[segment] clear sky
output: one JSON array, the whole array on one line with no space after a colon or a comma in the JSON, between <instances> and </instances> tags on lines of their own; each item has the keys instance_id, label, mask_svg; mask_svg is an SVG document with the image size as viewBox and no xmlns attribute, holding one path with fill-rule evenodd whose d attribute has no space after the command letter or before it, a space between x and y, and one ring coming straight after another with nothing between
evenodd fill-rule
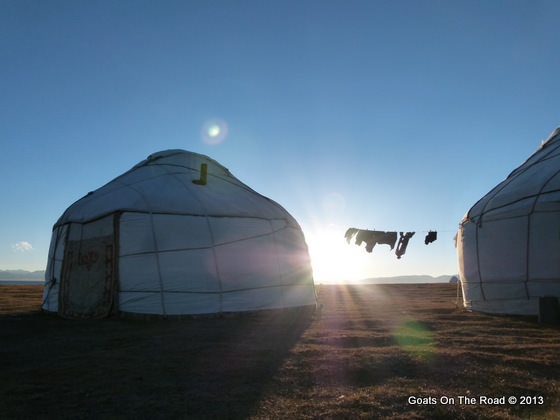
<instances>
[{"instance_id":1,"label":"clear sky","mask_svg":"<svg viewBox=\"0 0 560 420\"><path fill-rule=\"evenodd\" d=\"M560 1L431 1L345 1L189 1L51 1L0 0L0 143L2 147L0 225L0 269L45 269L52 226L69 205L160 149L179 148L208 155L224 165L245 184L283 205L301 224L313 258L316 281L327 281L414 274L443 275L458 272L453 239L462 216L474 203L527 158L560 123L558 29ZM417 232L400 261L385 244L376 246L371 254L353 244L348 246L342 236L348 227ZM223 125L221 133L208 141L208 127L217 119ZM438 241L426 246L422 240L430 228L438 231Z\"/></svg>"}]
</instances>

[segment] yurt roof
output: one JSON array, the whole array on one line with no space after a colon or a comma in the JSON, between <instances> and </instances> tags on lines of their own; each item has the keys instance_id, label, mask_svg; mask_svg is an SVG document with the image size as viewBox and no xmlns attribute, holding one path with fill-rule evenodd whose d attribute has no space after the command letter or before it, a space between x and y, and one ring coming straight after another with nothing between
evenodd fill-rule
<instances>
[{"instance_id":1,"label":"yurt roof","mask_svg":"<svg viewBox=\"0 0 560 420\"><path fill-rule=\"evenodd\" d=\"M555 211L560 210L560 126L542 144L536 152L517 168L503 181L495 187L475 204L466 215L464 219L479 222L496 218L516 217L530 214L536 211Z\"/></svg>"},{"instance_id":2,"label":"yurt roof","mask_svg":"<svg viewBox=\"0 0 560 420\"><path fill-rule=\"evenodd\" d=\"M277 203L259 194L233 176L228 169L207 156L179 149L171 149L152 154L129 170L98 189L89 193L70 206L58 220L54 227L70 222L84 223L118 211L205 216L275 218L287 219L291 225L298 223ZM200 178L201 166L204 162L207 166L207 185L199 185L191 182Z\"/></svg>"}]
</instances>

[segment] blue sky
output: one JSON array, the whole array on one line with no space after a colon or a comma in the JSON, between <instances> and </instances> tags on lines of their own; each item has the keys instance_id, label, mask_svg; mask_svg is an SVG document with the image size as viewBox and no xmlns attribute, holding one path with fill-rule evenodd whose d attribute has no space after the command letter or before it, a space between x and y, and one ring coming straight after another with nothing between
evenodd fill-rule
<instances>
[{"instance_id":1,"label":"blue sky","mask_svg":"<svg viewBox=\"0 0 560 420\"><path fill-rule=\"evenodd\" d=\"M0 0L0 139L2 145L0 227L0 269L41 269L45 267L52 225L66 208L89 191L98 188L155 151L176 147L208 155L227 167L238 179L284 206L301 224L313 256L317 281L414 274L453 274L457 272L453 236L464 213L481 197L532 153L560 123L558 1L275 1L50 1ZM347 245L342 236L347 227L418 232L399 261L387 246L377 246L370 255L355 245ZM205 143L201 131L208 121L218 118L227 126L227 136L217 144ZM429 229L439 230L438 241L426 246L422 240Z\"/></svg>"}]
</instances>

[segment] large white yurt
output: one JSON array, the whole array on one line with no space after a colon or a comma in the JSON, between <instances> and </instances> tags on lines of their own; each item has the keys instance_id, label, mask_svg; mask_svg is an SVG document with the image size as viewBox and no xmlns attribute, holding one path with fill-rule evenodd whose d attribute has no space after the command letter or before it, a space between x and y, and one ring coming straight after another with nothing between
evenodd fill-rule
<instances>
[{"instance_id":1,"label":"large white yurt","mask_svg":"<svg viewBox=\"0 0 560 420\"><path fill-rule=\"evenodd\" d=\"M560 297L560 127L541 145L538 150L504 180L477 202L466 214L461 222L457 238L458 263L465 307L484 312L493 313L537 315L539 310L539 297Z\"/></svg>"},{"instance_id":2,"label":"large white yurt","mask_svg":"<svg viewBox=\"0 0 560 420\"><path fill-rule=\"evenodd\" d=\"M295 219L279 204L259 194L235 178L226 168L206 156L181 150L165 150L151 155L128 171L71 205L54 225L48 259L42 308L69 318L101 318L117 312L166 315L221 313L310 306L316 303L310 260L303 233Z\"/></svg>"}]
</instances>

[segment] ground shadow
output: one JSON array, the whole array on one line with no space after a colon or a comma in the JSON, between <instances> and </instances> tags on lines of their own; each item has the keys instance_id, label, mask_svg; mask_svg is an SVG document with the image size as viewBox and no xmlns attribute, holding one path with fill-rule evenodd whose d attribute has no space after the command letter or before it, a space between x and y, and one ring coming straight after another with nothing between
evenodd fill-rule
<instances>
[{"instance_id":1,"label":"ground shadow","mask_svg":"<svg viewBox=\"0 0 560 420\"><path fill-rule=\"evenodd\" d=\"M0 418L11 418L71 418L247 418L253 413L263 390L312 319L309 310L263 311L249 315L205 319L126 319L118 318L96 321L69 321L45 314L0 317L0 369L3 373L0 391L5 396L0 404Z\"/></svg>"}]
</instances>

